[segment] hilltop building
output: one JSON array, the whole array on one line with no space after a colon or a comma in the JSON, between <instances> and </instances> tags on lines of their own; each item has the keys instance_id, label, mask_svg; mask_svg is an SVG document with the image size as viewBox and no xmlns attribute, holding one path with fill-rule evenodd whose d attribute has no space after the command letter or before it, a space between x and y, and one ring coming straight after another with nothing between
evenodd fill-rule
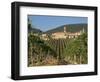
<instances>
[{"instance_id":1,"label":"hilltop building","mask_svg":"<svg viewBox=\"0 0 100 82\"><path fill-rule=\"evenodd\" d=\"M60 32L52 33L52 38L54 39L65 38L63 39L68 38L75 38L82 34L84 31L84 29L81 31L73 33L69 32L68 33L66 27L64 27L64 32Z\"/></svg>"},{"instance_id":2,"label":"hilltop building","mask_svg":"<svg viewBox=\"0 0 100 82\"><path fill-rule=\"evenodd\" d=\"M48 34L42 34L41 37L43 40L49 40L49 39L47 35Z\"/></svg>"},{"instance_id":3,"label":"hilltop building","mask_svg":"<svg viewBox=\"0 0 100 82\"><path fill-rule=\"evenodd\" d=\"M65 25L64 27L64 31L62 32L56 32L51 34L51 37L54 39L58 39L63 38L61 39L71 38L75 38L82 34L83 32L84 34L84 27L82 31L81 29L81 31L72 33L73 32L67 32L67 29ZM48 40L48 38L47 34L42 34L42 39L47 40Z\"/></svg>"}]
</instances>

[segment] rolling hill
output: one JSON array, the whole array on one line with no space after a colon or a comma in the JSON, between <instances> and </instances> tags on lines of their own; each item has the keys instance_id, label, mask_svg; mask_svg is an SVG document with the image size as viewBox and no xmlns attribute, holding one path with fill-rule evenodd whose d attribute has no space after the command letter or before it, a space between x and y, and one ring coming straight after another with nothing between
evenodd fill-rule
<instances>
[{"instance_id":1,"label":"rolling hill","mask_svg":"<svg viewBox=\"0 0 100 82\"><path fill-rule=\"evenodd\" d=\"M30 28L29 27L28 32L38 33L42 33L43 32L39 29L35 28Z\"/></svg>"},{"instance_id":2,"label":"rolling hill","mask_svg":"<svg viewBox=\"0 0 100 82\"><path fill-rule=\"evenodd\" d=\"M44 32L39 29L35 28L30 28L29 27L28 32L40 33L44 33L49 34L57 32L63 32L64 30L64 26L66 26L66 28L67 30L65 31L73 33L76 32L83 30L83 27L86 33L87 31L87 24L68 24L68 25L64 25L57 27L53 29L47 30L49 31Z\"/></svg>"},{"instance_id":3,"label":"rolling hill","mask_svg":"<svg viewBox=\"0 0 100 82\"><path fill-rule=\"evenodd\" d=\"M83 29L83 27L86 33L87 31L87 24L67 24L69 25L63 25L50 30L49 30L44 33L51 34L49 33L59 32L63 32L64 30L64 26L66 26L67 31L66 29L67 32L73 32L71 33L77 32Z\"/></svg>"}]
</instances>

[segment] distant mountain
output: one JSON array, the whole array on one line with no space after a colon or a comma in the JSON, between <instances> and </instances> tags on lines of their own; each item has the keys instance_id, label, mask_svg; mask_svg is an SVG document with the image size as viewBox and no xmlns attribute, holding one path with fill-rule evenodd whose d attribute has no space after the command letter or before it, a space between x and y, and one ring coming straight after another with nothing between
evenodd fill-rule
<instances>
[{"instance_id":1,"label":"distant mountain","mask_svg":"<svg viewBox=\"0 0 100 82\"><path fill-rule=\"evenodd\" d=\"M30 28L29 27L28 32L38 33L42 33L43 32L39 29L35 28Z\"/></svg>"},{"instance_id":2,"label":"distant mountain","mask_svg":"<svg viewBox=\"0 0 100 82\"><path fill-rule=\"evenodd\" d=\"M64 26L66 26L66 31L69 32L73 32L71 33L77 32L83 30L83 27L86 33L87 31L87 24L69 24L67 25L63 25L59 27L57 27L53 29L47 31L44 33L48 33L51 34L49 33L59 32L63 32L64 30Z\"/></svg>"}]
</instances>

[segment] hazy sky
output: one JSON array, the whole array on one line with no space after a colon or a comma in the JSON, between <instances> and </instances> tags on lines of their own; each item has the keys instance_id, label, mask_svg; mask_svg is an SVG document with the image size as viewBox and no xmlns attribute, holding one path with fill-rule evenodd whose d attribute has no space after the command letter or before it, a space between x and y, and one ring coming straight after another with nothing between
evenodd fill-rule
<instances>
[{"instance_id":1,"label":"hazy sky","mask_svg":"<svg viewBox=\"0 0 100 82\"><path fill-rule=\"evenodd\" d=\"M88 21L87 17L76 17L62 16L49 16L43 15L45 16L41 15L28 15L28 18L31 20L32 24L34 27L39 29L43 31L47 31L47 30L55 28L62 25L68 24L72 24L83 23L87 23Z\"/></svg>"}]
</instances>

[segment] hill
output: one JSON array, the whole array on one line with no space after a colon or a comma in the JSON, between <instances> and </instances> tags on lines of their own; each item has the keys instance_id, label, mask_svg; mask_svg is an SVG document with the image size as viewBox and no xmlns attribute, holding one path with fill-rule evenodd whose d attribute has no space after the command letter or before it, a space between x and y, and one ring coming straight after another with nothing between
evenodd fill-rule
<instances>
[{"instance_id":1,"label":"hill","mask_svg":"<svg viewBox=\"0 0 100 82\"><path fill-rule=\"evenodd\" d=\"M59 32L63 32L64 30L64 26L66 26L67 31L66 29L67 32L73 32L71 33L77 32L83 29L83 27L86 33L87 31L87 24L67 24L69 25L63 25L50 30L46 31L45 33L49 34L47 33L51 34L49 33Z\"/></svg>"},{"instance_id":2,"label":"hill","mask_svg":"<svg viewBox=\"0 0 100 82\"><path fill-rule=\"evenodd\" d=\"M42 33L43 32L39 29L35 28L30 28L29 27L28 32L38 33Z\"/></svg>"}]
</instances>

